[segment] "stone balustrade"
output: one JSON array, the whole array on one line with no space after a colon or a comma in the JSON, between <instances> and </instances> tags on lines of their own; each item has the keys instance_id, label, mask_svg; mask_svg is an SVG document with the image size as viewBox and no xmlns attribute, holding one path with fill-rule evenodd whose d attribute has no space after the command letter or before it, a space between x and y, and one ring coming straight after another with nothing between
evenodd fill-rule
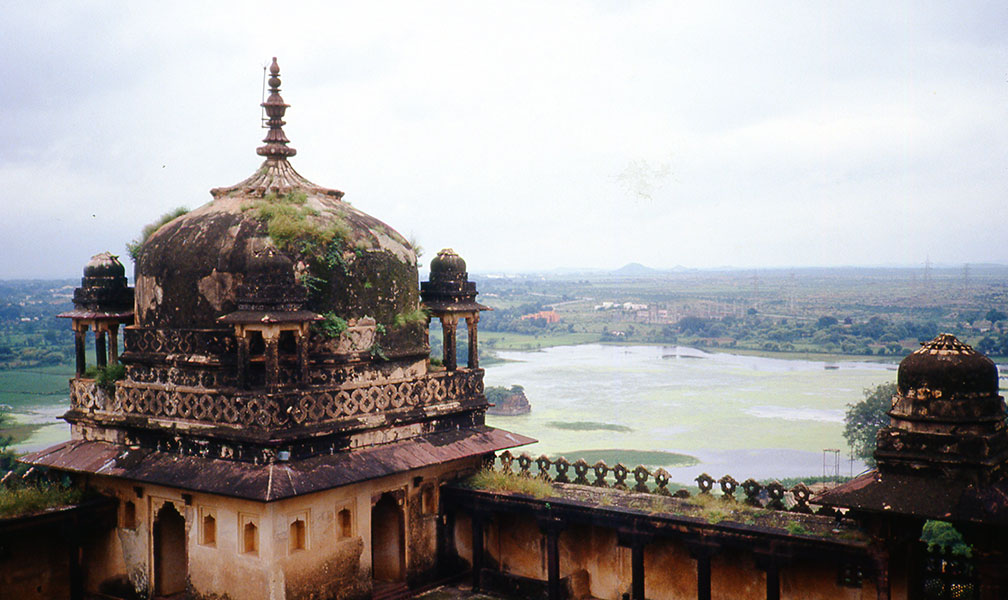
<instances>
[{"instance_id":1,"label":"stone balustrade","mask_svg":"<svg viewBox=\"0 0 1008 600\"><path fill-rule=\"evenodd\" d=\"M581 458L572 462L564 457L550 458L544 455L535 458L527 454L515 455L506 450L496 456L491 467L502 472L532 477L539 477L551 482L572 484L685 498L691 495L688 489L669 490L670 475L663 467L652 470L640 465L631 469L620 463L610 467L602 460L591 465ZM721 498L726 501L740 501L753 507L809 514L836 516L837 512L833 508L811 505L810 500L813 492L801 482L788 489L775 480L765 484L750 478L740 484L729 474L716 480L705 472L695 479L700 495L714 495L714 485L718 485Z\"/></svg>"},{"instance_id":2,"label":"stone balustrade","mask_svg":"<svg viewBox=\"0 0 1008 600\"><path fill-rule=\"evenodd\" d=\"M461 369L456 371L433 372L416 379L301 389L269 393L260 391L220 390L137 384L129 381L117 382L113 397L90 379L71 380L70 393L72 409L82 412L115 416L144 416L162 419L175 419L217 425L228 425L261 429L292 427L333 422L380 412L406 410L455 402L466 403L483 398L482 370Z\"/></svg>"}]
</instances>

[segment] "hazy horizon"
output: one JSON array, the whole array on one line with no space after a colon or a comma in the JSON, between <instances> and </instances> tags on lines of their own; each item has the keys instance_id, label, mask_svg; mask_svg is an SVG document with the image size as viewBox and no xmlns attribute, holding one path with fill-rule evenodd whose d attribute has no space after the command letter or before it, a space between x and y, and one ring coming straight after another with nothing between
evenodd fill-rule
<instances>
[{"instance_id":1,"label":"hazy horizon","mask_svg":"<svg viewBox=\"0 0 1008 600\"><path fill-rule=\"evenodd\" d=\"M611 270L636 261L653 268L738 269L1008 263L1008 244L1003 243L1008 191L1008 39L1003 34L1008 5L990 2L930 7L913 3L731 4L607 3L312 3L281 7L268 3L125 5L69 2L10 5L0 26L0 121L8 137L0 151L6 219L0 220L0 279L77 277L90 256L106 249L120 255L144 225L179 205L194 208L210 200L209 189L239 182L259 166L262 69L272 55L279 57L294 167L311 181L346 192L345 199L423 245L425 265L442 246L455 248L474 272L540 272L589 265Z\"/></svg>"}]
</instances>

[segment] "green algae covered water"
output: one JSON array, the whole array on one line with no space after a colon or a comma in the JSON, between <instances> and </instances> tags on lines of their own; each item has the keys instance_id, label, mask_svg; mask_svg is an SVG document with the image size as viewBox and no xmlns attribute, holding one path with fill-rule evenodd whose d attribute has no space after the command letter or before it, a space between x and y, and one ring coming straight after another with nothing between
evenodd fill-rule
<instances>
[{"instance_id":1,"label":"green algae covered water","mask_svg":"<svg viewBox=\"0 0 1008 600\"><path fill-rule=\"evenodd\" d=\"M488 424L534 437L540 442L524 449L533 454L563 455L569 458L665 467L677 482L689 482L703 471L717 478L727 473L738 479L823 475L825 449L840 449L840 473L860 472L864 465L850 462L842 434L845 406L863 398L863 389L896 379L895 363L840 362L832 363L704 352L686 347L579 345L550 348L534 352L500 352L506 362L486 368L486 385L523 385L532 407L531 414L513 417L487 416ZM73 369L64 366L28 371L10 371L0 374L3 392L0 402L9 405L24 434L14 447L19 452L36 450L69 438L69 427L57 417L68 409L67 382ZM836 456L826 453L827 473L836 472Z\"/></svg>"},{"instance_id":2,"label":"green algae covered water","mask_svg":"<svg viewBox=\"0 0 1008 600\"><path fill-rule=\"evenodd\" d=\"M522 385L532 406L531 414L509 417L487 415L488 424L536 438L540 442L517 451L605 461L611 466L618 460L631 467L639 463L668 469L674 481L687 483L704 471L717 478L728 473L740 482L751 476L758 479L858 473L865 467L860 461L851 461L843 434L843 418L847 405L862 400L864 390L896 379L896 363L828 362L709 353L686 347L582 345L551 348L535 352L500 352L500 356L508 361L486 368L486 385Z\"/></svg>"}]
</instances>

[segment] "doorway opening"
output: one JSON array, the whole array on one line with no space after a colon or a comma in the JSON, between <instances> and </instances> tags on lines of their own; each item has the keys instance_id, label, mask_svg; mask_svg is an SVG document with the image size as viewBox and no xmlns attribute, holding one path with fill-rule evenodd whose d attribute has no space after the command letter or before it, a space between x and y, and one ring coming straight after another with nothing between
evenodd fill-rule
<instances>
[{"instance_id":1,"label":"doorway opening","mask_svg":"<svg viewBox=\"0 0 1008 600\"><path fill-rule=\"evenodd\" d=\"M405 580L405 555L404 512L399 500L391 493L385 492L372 508L371 522L372 566L374 580L384 582L400 582Z\"/></svg>"},{"instance_id":2,"label":"doorway opening","mask_svg":"<svg viewBox=\"0 0 1008 600\"><path fill-rule=\"evenodd\" d=\"M179 513L171 502L166 502L157 512L153 525L154 590L156 596L169 596L184 592L186 588L187 572L187 554L184 516Z\"/></svg>"}]
</instances>

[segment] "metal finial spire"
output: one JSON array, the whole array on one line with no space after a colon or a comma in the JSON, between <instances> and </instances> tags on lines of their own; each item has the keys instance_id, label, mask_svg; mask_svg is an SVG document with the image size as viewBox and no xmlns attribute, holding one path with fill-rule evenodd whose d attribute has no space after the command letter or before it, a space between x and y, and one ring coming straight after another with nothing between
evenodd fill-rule
<instances>
[{"instance_id":1,"label":"metal finial spire","mask_svg":"<svg viewBox=\"0 0 1008 600\"><path fill-rule=\"evenodd\" d=\"M216 198L230 196L236 194L258 197L265 197L270 194L283 194L293 190L333 197L339 199L344 195L341 191L322 187L306 179L296 172L286 158L296 154L296 150L288 146L289 141L281 128L285 123L283 117L288 106L280 95L279 67L275 56L269 69L270 73L269 81L270 93L267 99L261 104L267 115L266 125L269 129L264 141L265 145L257 148L257 154L265 157L263 163L251 176L235 185L211 189L211 194Z\"/></svg>"},{"instance_id":2,"label":"metal finial spire","mask_svg":"<svg viewBox=\"0 0 1008 600\"><path fill-rule=\"evenodd\" d=\"M257 148L257 154L273 159L283 159L296 154L296 149L286 146L289 142L281 127L285 124L283 117L288 106L280 95L280 87L279 68L276 57L274 57L270 68L270 77L268 81L270 88L270 95L261 105L265 110L268 117L267 124L269 131L263 141L265 145Z\"/></svg>"}]
</instances>

